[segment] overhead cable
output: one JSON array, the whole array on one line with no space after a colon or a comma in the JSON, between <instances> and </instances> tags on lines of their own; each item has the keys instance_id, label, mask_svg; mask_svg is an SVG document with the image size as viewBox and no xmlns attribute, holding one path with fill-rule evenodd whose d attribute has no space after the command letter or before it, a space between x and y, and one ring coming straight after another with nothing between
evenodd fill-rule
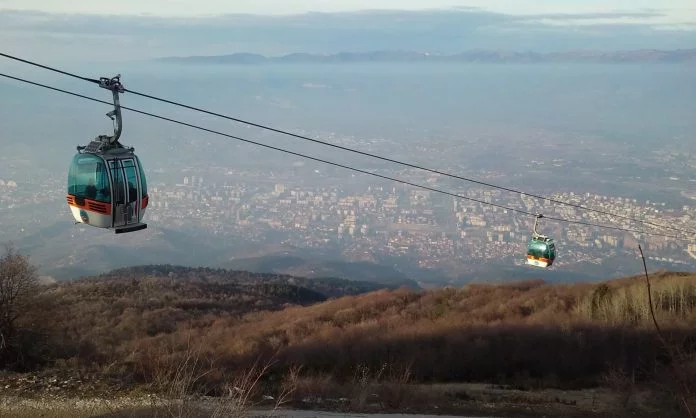
<instances>
[{"instance_id":1,"label":"overhead cable","mask_svg":"<svg viewBox=\"0 0 696 418\"><path fill-rule=\"evenodd\" d=\"M339 163L270 145L214 130L190 123L121 105L122 109L154 118L185 126L255 145L342 168L383 179L397 182L430 191L461 199L472 201L477 203L531 216L537 216L537 214L524 210L510 207L477 199L451 192L376 173ZM687 241L692 241L692 239L677 236L629 228L598 224L582 221L549 216L544 215L543 218L559 222L620 231L663 237ZM95 102L111 105L113 103L84 95L11 75L0 73L0 76L10 79L70 95Z\"/></svg>"},{"instance_id":2,"label":"overhead cable","mask_svg":"<svg viewBox=\"0 0 696 418\"><path fill-rule=\"evenodd\" d=\"M657 228L661 228L696 235L696 231L686 231L677 227L655 223L650 221L616 213L605 210L593 208L579 204L539 195L478 180L429 168L419 165L401 161L348 147L335 144L261 124L196 107L179 102L132 90L127 88L123 90L132 94L196 111L255 127L334 148L366 156L388 162L441 175L447 177L517 194L544 200L553 203L631 221ZM89 78L7 54L0 52L1 56L82 80L99 84L99 80Z\"/></svg>"}]
</instances>

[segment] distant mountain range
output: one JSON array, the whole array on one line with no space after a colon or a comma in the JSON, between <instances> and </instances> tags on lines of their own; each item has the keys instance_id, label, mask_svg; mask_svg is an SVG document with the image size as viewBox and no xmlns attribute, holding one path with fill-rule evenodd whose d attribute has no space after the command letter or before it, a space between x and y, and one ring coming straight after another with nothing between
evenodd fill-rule
<instances>
[{"instance_id":1,"label":"distant mountain range","mask_svg":"<svg viewBox=\"0 0 696 418\"><path fill-rule=\"evenodd\" d=\"M493 51L477 50L450 55L428 52L404 51L344 52L333 54L294 53L281 56L271 57L253 53L235 53L227 55L176 57L157 58L160 62L183 63L238 64L306 63L350 63L373 62L438 62L485 63L533 63L556 62L615 63L660 62L682 63L687 62L696 63L696 48L691 49L667 50L646 49L608 52L588 50L580 50L550 53Z\"/></svg>"}]
</instances>

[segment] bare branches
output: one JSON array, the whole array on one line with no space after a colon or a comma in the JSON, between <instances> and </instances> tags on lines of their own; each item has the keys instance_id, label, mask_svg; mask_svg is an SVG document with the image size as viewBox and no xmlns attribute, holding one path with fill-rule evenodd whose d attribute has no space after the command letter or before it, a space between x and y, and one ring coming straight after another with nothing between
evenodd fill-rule
<instances>
[{"instance_id":1,"label":"bare branches","mask_svg":"<svg viewBox=\"0 0 696 418\"><path fill-rule=\"evenodd\" d=\"M658 337L669 355L671 365L674 371L675 376L678 380L681 392L679 395L689 418L694 418L689 405L690 392L684 376L679 367L679 364L684 362L682 358L676 354L673 345L668 342L663 333L656 318L652 298L652 294L648 271L642 248L640 245L638 246L643 264L647 287L650 312Z\"/></svg>"},{"instance_id":2,"label":"bare branches","mask_svg":"<svg viewBox=\"0 0 696 418\"><path fill-rule=\"evenodd\" d=\"M25 257L17 253L11 245L6 245L6 254L0 258L0 334L2 342L0 346L0 361L6 362L8 351L19 350L16 354L21 354L21 348L15 347L15 340L18 320L27 313L32 298L36 296L39 285L38 276L35 267L31 265Z\"/></svg>"},{"instance_id":3,"label":"bare branches","mask_svg":"<svg viewBox=\"0 0 696 418\"><path fill-rule=\"evenodd\" d=\"M238 373L232 384L227 386L228 395L222 397L217 407L213 412L212 417L241 417L245 416L248 409L257 405L251 402L252 399L259 389L260 380L266 375L268 371L276 362L272 359L261 366L259 357L251 367Z\"/></svg>"}]
</instances>

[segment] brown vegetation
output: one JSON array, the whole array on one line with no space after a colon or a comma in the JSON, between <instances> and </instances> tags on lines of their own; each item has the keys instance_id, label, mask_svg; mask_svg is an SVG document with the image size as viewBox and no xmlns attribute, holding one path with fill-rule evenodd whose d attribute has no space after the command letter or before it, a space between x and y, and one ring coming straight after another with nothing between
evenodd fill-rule
<instances>
[{"instance_id":1,"label":"brown vegetation","mask_svg":"<svg viewBox=\"0 0 696 418\"><path fill-rule=\"evenodd\" d=\"M13 246L7 246L5 254L0 259L0 368L10 368L20 370L25 370L36 364L42 364L47 358L45 341L46 325L44 321L46 312L42 309L45 298L41 292L39 281L35 267L30 264L27 258L17 253Z\"/></svg>"},{"instance_id":2,"label":"brown vegetation","mask_svg":"<svg viewBox=\"0 0 696 418\"><path fill-rule=\"evenodd\" d=\"M681 355L674 361L655 333L644 277L635 277L601 283L553 285L538 281L491 285L479 284L420 292L406 289L383 290L326 300L335 289L323 292L281 280L261 279L245 273L218 272L176 268L177 273L144 274L134 278L126 269L122 275L48 285L33 296L42 299L43 329L33 340L51 348L40 358L88 374L96 371L135 384L145 384L162 392L231 396L230 383L253 364L268 364L263 379L254 380L255 396L288 390L283 377L293 370L292 400L301 400L349 391L353 409L365 408L375 392L384 408L399 408L408 396L406 383L482 382L526 390L546 388L569 389L609 387L624 395L624 404L628 406L642 387L661 397L653 402L679 409L672 362L693 382L696 378L696 274L659 272L651 276L655 315L669 344ZM24 308L33 312L29 301Z\"/></svg>"}]
</instances>

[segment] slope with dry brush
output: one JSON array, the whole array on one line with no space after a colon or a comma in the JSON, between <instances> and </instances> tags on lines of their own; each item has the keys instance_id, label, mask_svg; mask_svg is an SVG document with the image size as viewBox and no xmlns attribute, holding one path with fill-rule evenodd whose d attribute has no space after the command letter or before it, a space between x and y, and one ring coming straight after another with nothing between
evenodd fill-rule
<instances>
[{"instance_id":1,"label":"slope with dry brush","mask_svg":"<svg viewBox=\"0 0 696 418\"><path fill-rule=\"evenodd\" d=\"M228 397L235 389L233 382L239 370L247 370L254 364L267 364L254 396L277 392L290 372L296 385L291 401L299 402L343 396L349 399L346 409L378 404L381 409L424 406L427 402L410 391L422 384L487 383L524 391L547 389L568 390L609 387L626 408L660 408L661 416L680 412L693 401L688 383L696 380L696 274L659 272L651 276L655 316L671 349L667 350L655 330L643 276L605 282L555 285L536 280L494 285L472 284L459 288L418 291L406 289L381 290L329 300L318 291L286 283L277 288L259 286L250 279L245 285L216 281L208 274L180 268L178 278L113 276L45 286L35 293L42 309L27 313L21 321L25 330L32 330L32 348L22 355L37 360L25 365L43 368L58 364L86 375L107 375L121 383L171 392L186 368L186 385L176 392ZM450 405L471 406L471 389L450 394ZM675 365L684 379L675 379Z\"/></svg>"}]
</instances>

